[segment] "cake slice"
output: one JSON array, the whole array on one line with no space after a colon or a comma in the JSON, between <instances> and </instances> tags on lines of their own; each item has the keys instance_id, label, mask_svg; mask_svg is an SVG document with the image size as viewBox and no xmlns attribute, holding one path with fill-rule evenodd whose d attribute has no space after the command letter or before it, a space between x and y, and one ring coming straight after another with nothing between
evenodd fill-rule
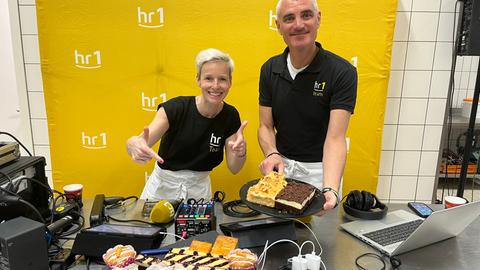
<instances>
[{"instance_id":1,"label":"cake slice","mask_svg":"<svg viewBox=\"0 0 480 270\"><path fill-rule=\"evenodd\" d=\"M280 174L276 172L271 172L259 180L259 182L248 189L246 200L251 202L270 207L275 207L275 198L280 191L287 185L287 183L284 177L284 174Z\"/></svg>"},{"instance_id":2,"label":"cake slice","mask_svg":"<svg viewBox=\"0 0 480 270\"><path fill-rule=\"evenodd\" d=\"M289 213L296 214L302 214L304 211L312 201L314 197L315 193L315 187L309 184L296 182L289 182L284 189L281 190L275 198L275 208L285 210Z\"/></svg>"}]
</instances>

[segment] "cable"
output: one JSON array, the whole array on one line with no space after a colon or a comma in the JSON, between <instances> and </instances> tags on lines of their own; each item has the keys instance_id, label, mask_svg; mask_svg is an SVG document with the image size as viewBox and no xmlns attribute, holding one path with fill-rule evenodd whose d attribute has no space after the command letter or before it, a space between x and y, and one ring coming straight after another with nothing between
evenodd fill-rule
<instances>
[{"instance_id":1,"label":"cable","mask_svg":"<svg viewBox=\"0 0 480 270\"><path fill-rule=\"evenodd\" d=\"M159 224L142 220L135 219L131 219L125 220L115 218L108 215L106 215L107 221L109 220L107 219L111 219L118 222L137 222L146 224L155 226L159 226Z\"/></svg>"},{"instance_id":2,"label":"cable","mask_svg":"<svg viewBox=\"0 0 480 270\"><path fill-rule=\"evenodd\" d=\"M227 202L222 205L224 214L228 215L229 216L243 218L252 217L260 215L260 213L259 212L248 207L243 201L239 200L235 200L233 201Z\"/></svg>"},{"instance_id":3,"label":"cable","mask_svg":"<svg viewBox=\"0 0 480 270\"><path fill-rule=\"evenodd\" d=\"M14 200L9 200L12 202L18 202L23 204L29 207L38 217L38 221L45 223L45 221L43 217L36 207L35 207L30 203L27 201L23 199L17 194L10 191L0 186L0 190L1 190L11 195L16 199ZM5 199L7 199L7 196L3 196L2 199L3 200L9 202Z\"/></svg>"},{"instance_id":4,"label":"cable","mask_svg":"<svg viewBox=\"0 0 480 270\"><path fill-rule=\"evenodd\" d=\"M380 270L384 270L386 269L386 265L383 259L380 255L373 253L364 253L356 258L355 263L356 267L362 270L368 270L368 269L364 267L359 264L359 260L364 257L370 257L374 258L378 260L382 263L382 268L380 268Z\"/></svg>"},{"instance_id":5,"label":"cable","mask_svg":"<svg viewBox=\"0 0 480 270\"><path fill-rule=\"evenodd\" d=\"M10 176L2 171L0 171L0 174L4 175L6 177L10 184L10 186L12 189L14 185L12 180Z\"/></svg>"},{"instance_id":6,"label":"cable","mask_svg":"<svg viewBox=\"0 0 480 270\"><path fill-rule=\"evenodd\" d=\"M32 156L31 152L14 136L11 134L7 132L0 131L0 135L2 134L7 135L14 139L18 144L22 146L22 148L30 155L28 156Z\"/></svg>"}]
</instances>

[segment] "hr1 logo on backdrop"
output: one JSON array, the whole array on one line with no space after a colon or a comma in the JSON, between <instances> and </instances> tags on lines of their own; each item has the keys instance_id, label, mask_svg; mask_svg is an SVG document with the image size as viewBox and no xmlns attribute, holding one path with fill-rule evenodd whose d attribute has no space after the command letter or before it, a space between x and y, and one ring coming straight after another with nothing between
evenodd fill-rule
<instances>
[{"instance_id":1,"label":"hr1 logo on backdrop","mask_svg":"<svg viewBox=\"0 0 480 270\"><path fill-rule=\"evenodd\" d=\"M138 26L146 28L159 28L164 26L164 12L163 8L158 8L157 10L153 11L144 11L140 8L142 7L137 7Z\"/></svg>"},{"instance_id":2,"label":"hr1 logo on backdrop","mask_svg":"<svg viewBox=\"0 0 480 270\"><path fill-rule=\"evenodd\" d=\"M273 13L273 10L269 10L269 29L272 30L276 31L279 29L277 29L275 21L276 21L277 17L277 15Z\"/></svg>"},{"instance_id":3,"label":"hr1 logo on backdrop","mask_svg":"<svg viewBox=\"0 0 480 270\"><path fill-rule=\"evenodd\" d=\"M82 146L83 148L92 149L100 149L107 148L107 140L106 142L107 137L105 132L101 133L97 136L91 136L87 135L83 130L82 133Z\"/></svg>"},{"instance_id":4,"label":"hr1 logo on backdrop","mask_svg":"<svg viewBox=\"0 0 480 270\"><path fill-rule=\"evenodd\" d=\"M160 103L163 103L167 101L166 93L162 93L158 96L160 97L154 96L152 97L146 96L144 92L141 92L142 108L142 110L146 111L155 112L157 111L157 108Z\"/></svg>"},{"instance_id":5,"label":"hr1 logo on backdrop","mask_svg":"<svg viewBox=\"0 0 480 270\"><path fill-rule=\"evenodd\" d=\"M101 55L99 50L94 51L92 54L80 53L76 48L74 51L75 65L76 67L81 68L93 69L102 67L101 66Z\"/></svg>"}]
</instances>

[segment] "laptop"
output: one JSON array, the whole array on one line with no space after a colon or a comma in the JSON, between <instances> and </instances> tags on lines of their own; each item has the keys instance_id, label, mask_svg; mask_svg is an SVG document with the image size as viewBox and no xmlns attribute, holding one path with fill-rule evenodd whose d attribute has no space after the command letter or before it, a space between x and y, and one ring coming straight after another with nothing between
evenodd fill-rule
<instances>
[{"instance_id":1,"label":"laptop","mask_svg":"<svg viewBox=\"0 0 480 270\"><path fill-rule=\"evenodd\" d=\"M480 201L465 204L461 206L435 211L428 217L424 219L410 212L403 210L398 210L388 213L382 220L358 220L345 223L340 225L344 230L382 252L388 256L392 256L403 253L453 237L458 235L480 215Z\"/></svg>"}]
</instances>

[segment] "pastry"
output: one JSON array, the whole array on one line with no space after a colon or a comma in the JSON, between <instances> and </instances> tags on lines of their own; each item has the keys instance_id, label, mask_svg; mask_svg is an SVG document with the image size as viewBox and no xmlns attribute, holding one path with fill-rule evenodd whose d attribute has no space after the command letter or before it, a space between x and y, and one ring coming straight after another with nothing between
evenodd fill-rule
<instances>
[{"instance_id":1,"label":"pastry","mask_svg":"<svg viewBox=\"0 0 480 270\"><path fill-rule=\"evenodd\" d=\"M287 183L284 177L284 174L280 174L276 172L271 172L259 180L258 183L250 187L248 190L246 199L251 202L270 207L275 207L275 198L278 193L287 185Z\"/></svg>"},{"instance_id":2,"label":"pastry","mask_svg":"<svg viewBox=\"0 0 480 270\"><path fill-rule=\"evenodd\" d=\"M289 182L285 188L278 193L275 199L275 208L278 209L285 210L290 213L295 214L301 214L313 200L315 193L315 187L311 185L305 183L293 182Z\"/></svg>"}]
</instances>

